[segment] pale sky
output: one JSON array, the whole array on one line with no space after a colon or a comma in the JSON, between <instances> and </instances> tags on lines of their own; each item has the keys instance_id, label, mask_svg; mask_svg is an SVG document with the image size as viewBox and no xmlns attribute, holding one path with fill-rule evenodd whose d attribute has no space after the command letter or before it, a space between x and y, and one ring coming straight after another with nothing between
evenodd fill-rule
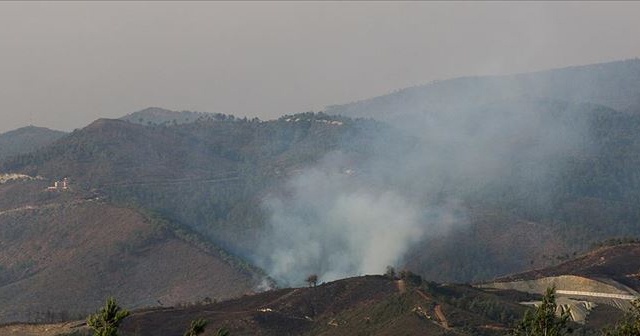
<instances>
[{"instance_id":1,"label":"pale sky","mask_svg":"<svg viewBox=\"0 0 640 336\"><path fill-rule=\"evenodd\" d=\"M434 80L471 75L514 73L640 57L640 2L451 2L148 2L0 2L0 133L30 124L65 130L80 128L100 117L115 118L151 106L180 110L216 112L268 119L291 113L320 110L327 105L351 102Z\"/></svg>"}]
</instances>

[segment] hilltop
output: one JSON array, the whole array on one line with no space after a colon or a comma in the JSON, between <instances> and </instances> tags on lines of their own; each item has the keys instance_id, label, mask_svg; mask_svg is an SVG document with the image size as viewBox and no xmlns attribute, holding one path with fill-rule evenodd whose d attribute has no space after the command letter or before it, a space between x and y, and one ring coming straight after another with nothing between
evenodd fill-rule
<instances>
[{"instance_id":1,"label":"hilltop","mask_svg":"<svg viewBox=\"0 0 640 336\"><path fill-rule=\"evenodd\" d=\"M195 122L199 120L224 120L231 116L217 113L198 112L192 111L174 111L157 107L150 107L139 111L128 114L119 119L142 125L175 125Z\"/></svg>"},{"instance_id":2,"label":"hilltop","mask_svg":"<svg viewBox=\"0 0 640 336\"><path fill-rule=\"evenodd\" d=\"M0 160L13 156L30 152L50 144L64 136L67 132L52 130L47 128L31 126L21 128L0 134Z\"/></svg>"}]
</instances>

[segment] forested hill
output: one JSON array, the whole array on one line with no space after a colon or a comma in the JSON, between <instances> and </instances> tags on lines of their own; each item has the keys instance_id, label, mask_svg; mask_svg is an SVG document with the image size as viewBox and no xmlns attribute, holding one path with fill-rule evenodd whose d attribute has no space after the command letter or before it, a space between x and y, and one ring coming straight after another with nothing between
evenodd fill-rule
<instances>
[{"instance_id":1,"label":"forested hill","mask_svg":"<svg viewBox=\"0 0 640 336\"><path fill-rule=\"evenodd\" d=\"M119 119L143 125L174 125L194 122L208 119L209 120L222 120L235 117L217 113L213 113L190 111L174 111L157 107L150 107L139 111L128 114Z\"/></svg>"},{"instance_id":2,"label":"forested hill","mask_svg":"<svg viewBox=\"0 0 640 336\"><path fill-rule=\"evenodd\" d=\"M65 132L53 130L47 128L31 126L28 126L1 134L0 135L0 160L7 158L14 155L23 154L28 153L52 143L66 134Z\"/></svg>"},{"instance_id":3,"label":"forested hill","mask_svg":"<svg viewBox=\"0 0 640 336\"><path fill-rule=\"evenodd\" d=\"M256 240L265 219L261 203L264 196L304 169L314 164L331 152L340 152L354 164L384 149L372 145L376 137L383 136L401 138L388 127L377 122L329 116L322 114L304 113L267 122L232 118L224 120L202 119L193 123L145 126L121 120L101 119L38 151L17 157L1 164L0 170L4 172L18 172L34 176L39 175L49 179L70 178L75 188L94 191L126 204L135 204L151 210L169 220L187 226L233 252L247 255L257 245Z\"/></svg>"},{"instance_id":4,"label":"forested hill","mask_svg":"<svg viewBox=\"0 0 640 336\"><path fill-rule=\"evenodd\" d=\"M227 120L204 119L191 123L179 125L159 125L145 126L121 120L99 119L86 127L74 132L45 148L3 162L0 167L4 171L38 174L51 178L70 177L88 187L96 187L127 182L140 182L182 178L209 178L232 173L238 175L257 168L261 175L278 176L313 162L329 151L341 149L363 155L377 149L367 146L368 140L391 130L382 124L365 120L355 121L348 118L332 117L322 114L307 113L268 122L231 118Z\"/></svg>"}]
</instances>

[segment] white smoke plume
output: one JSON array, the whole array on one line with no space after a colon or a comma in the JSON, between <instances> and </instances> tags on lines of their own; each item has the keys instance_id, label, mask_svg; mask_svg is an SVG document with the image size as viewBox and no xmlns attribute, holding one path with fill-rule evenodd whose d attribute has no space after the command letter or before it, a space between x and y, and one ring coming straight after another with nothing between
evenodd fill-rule
<instances>
[{"instance_id":1,"label":"white smoke plume","mask_svg":"<svg viewBox=\"0 0 640 336\"><path fill-rule=\"evenodd\" d=\"M426 109L420 112L420 105L408 100L399 100L394 108L406 112L396 124L403 133L400 137L379 134L370 145L374 154L356 167L340 153L331 153L318 164L301 172L290 180L284 192L273 194L262 204L270 218L260 243L257 263L281 284L298 285L310 274L316 274L324 281L363 274L381 274L387 265L403 267L403 256L418 242L447 236L453 230L466 229L472 221L465 211L465 200L483 199L485 195L525 195L531 205L542 209L550 204L550 188L561 175L566 153L587 151L588 128L583 113L589 106L543 99L513 98L503 99L501 95L494 95L493 100L479 93L468 101L439 105L443 110ZM419 254L429 255L428 247Z\"/></svg>"},{"instance_id":2,"label":"white smoke plume","mask_svg":"<svg viewBox=\"0 0 640 336\"><path fill-rule=\"evenodd\" d=\"M268 198L263 206L271 216L261 248L263 258L259 263L281 284L300 285L308 274L317 274L322 281L330 281L350 276L382 273L387 265L398 265L406 251L428 231L432 235L446 232L447 227L457 222L449 211L444 212L419 204L395 191L364 184L362 180L341 168L340 155L328 155L320 165L306 170L289 181L285 194Z\"/></svg>"}]
</instances>

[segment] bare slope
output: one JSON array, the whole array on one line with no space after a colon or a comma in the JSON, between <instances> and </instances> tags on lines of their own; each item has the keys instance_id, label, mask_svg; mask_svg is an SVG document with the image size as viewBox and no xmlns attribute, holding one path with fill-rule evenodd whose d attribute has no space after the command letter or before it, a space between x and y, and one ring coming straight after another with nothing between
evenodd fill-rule
<instances>
[{"instance_id":1,"label":"bare slope","mask_svg":"<svg viewBox=\"0 0 640 336\"><path fill-rule=\"evenodd\" d=\"M243 269L230 257L217 253L215 249L204 250L192 244L198 240L193 236L190 243L178 237L170 227L146 217L131 209L115 206L95 198L88 198L72 193L51 193L44 191L45 183L38 181L13 183L0 186L0 197L3 201L0 210L0 300L0 322L65 318L86 314L101 304L106 297L113 296L129 307L143 307L174 304L181 302L201 300L205 298L230 298L250 291L255 283L254 273L249 268ZM15 194L19 200L21 195L32 201L8 202Z\"/></svg>"},{"instance_id":2,"label":"bare slope","mask_svg":"<svg viewBox=\"0 0 640 336\"><path fill-rule=\"evenodd\" d=\"M381 276L363 276L325 283L313 288L290 288L273 290L216 303L195 305L188 307L171 307L135 310L122 326L122 335L145 335L164 336L181 334L193 319L202 318L210 321L205 335L214 335L219 327L229 328L232 335L439 335L508 335L511 329L522 317L526 307L519 303L539 300L539 295L508 289L477 288L468 285L442 284L420 281L410 277L404 280L392 279ZM614 278L624 277L637 261L638 243L599 249L558 266L501 279L502 281L530 279L535 280L543 276L557 278L556 284L575 286L585 284L583 289L604 290L609 284L586 278L587 274L601 276L605 273ZM577 334L595 332L623 317L623 311L612 302L601 300L595 304L583 299L572 299L560 294L559 303L577 310L572 315L580 317L583 324L573 324ZM0 326L0 334L14 335L37 334L45 329L63 332L79 332L80 336L87 331L79 322L51 325L31 325L19 324ZM583 274L567 276L557 272ZM620 292L620 288L613 288L613 292ZM593 271L597 268L604 271Z\"/></svg>"},{"instance_id":3,"label":"bare slope","mask_svg":"<svg viewBox=\"0 0 640 336\"><path fill-rule=\"evenodd\" d=\"M629 243L617 245L601 247L558 265L542 269L538 269L505 277L500 278L496 281L504 282L508 281L529 280L564 275L574 275L591 278L612 279L631 288L636 291L640 291L640 243Z\"/></svg>"},{"instance_id":4,"label":"bare slope","mask_svg":"<svg viewBox=\"0 0 640 336\"><path fill-rule=\"evenodd\" d=\"M622 310L629 309L631 301L640 297L638 293L640 275L638 271L640 267L639 255L640 251L640 244L632 243L599 248L559 265L500 278L494 281L481 284L477 287L507 290L516 290L529 293L543 293L548 287L554 287L558 296L566 304L571 306L574 311L571 316L583 323L591 318L598 320L598 312L595 317L591 316L591 312L594 307L605 305ZM580 309L575 303L586 303L586 309Z\"/></svg>"},{"instance_id":5,"label":"bare slope","mask_svg":"<svg viewBox=\"0 0 640 336\"><path fill-rule=\"evenodd\" d=\"M209 320L208 335L214 335L217 328L227 327L233 335L417 335L421 334L436 335L447 335L452 333L460 335L492 335L504 333L505 326L481 312L475 312L454 306L436 296L427 288L408 285L403 290L399 290L398 282L381 276L367 276L340 280L309 288L294 288L271 291L216 304L182 309L170 309L159 311L139 311L123 324L124 335L176 335L185 330L190 320L201 317ZM506 310L519 315L524 309L516 304L511 304L500 298L493 296L496 301L506 305ZM476 302L483 302L479 295L487 295L473 289L463 289L466 294L478 298ZM461 294L459 287L450 287L449 293Z\"/></svg>"}]
</instances>

